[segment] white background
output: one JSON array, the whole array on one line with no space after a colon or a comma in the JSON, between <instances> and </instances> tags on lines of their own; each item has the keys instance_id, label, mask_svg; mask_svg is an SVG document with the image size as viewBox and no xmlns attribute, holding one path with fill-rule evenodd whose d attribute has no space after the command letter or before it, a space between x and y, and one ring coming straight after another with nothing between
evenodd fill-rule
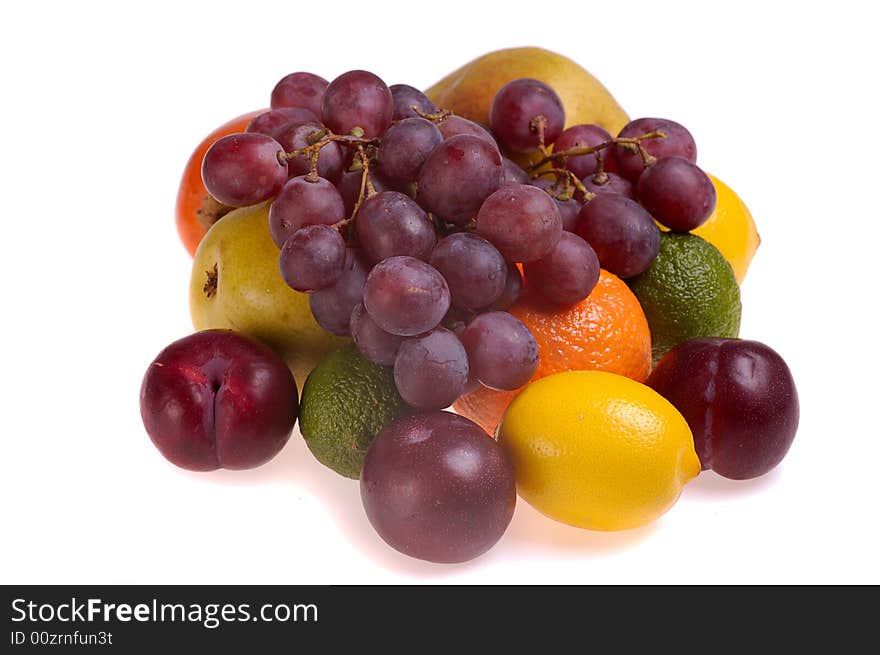
<instances>
[{"instance_id":1,"label":"white background","mask_svg":"<svg viewBox=\"0 0 880 655\"><path fill-rule=\"evenodd\" d=\"M879 150L876 21L862 2L807 3L551 2L464 3L179 2L162 9L154 3L4 3L0 10L2 89L0 154L2 323L0 371L0 583L365 583L417 582L716 583L880 582L877 472L880 462L877 295ZM294 70L310 70L329 78L354 67L372 70L389 82L426 87L460 64L495 48L532 44L556 49L597 74L632 116L665 115L688 126L697 139L702 166L731 185L750 206L764 240L743 287L742 336L764 341L787 358L801 396L801 427L790 454L777 470L757 481L734 484L707 472L687 487L679 503L657 523L628 533L592 533L552 523L519 501L512 526L497 547L471 564L434 566L398 555L375 536L361 510L357 483L337 476L313 460L297 432L277 459L253 472L184 473L166 462L152 446L140 422L137 391L148 362L168 343L191 332L187 302L190 260L174 232L173 209L179 176L190 151L206 133L235 115L265 106L276 80Z\"/></svg>"}]
</instances>

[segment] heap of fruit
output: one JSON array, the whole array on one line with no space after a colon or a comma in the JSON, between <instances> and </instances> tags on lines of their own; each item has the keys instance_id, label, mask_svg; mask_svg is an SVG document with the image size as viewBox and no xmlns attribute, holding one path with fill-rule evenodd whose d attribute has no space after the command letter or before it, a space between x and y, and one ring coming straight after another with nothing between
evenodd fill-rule
<instances>
[{"instance_id":1,"label":"heap of fruit","mask_svg":"<svg viewBox=\"0 0 880 655\"><path fill-rule=\"evenodd\" d=\"M314 457L340 474L359 479L366 515L384 540L403 553L437 562L465 561L492 547L510 522L517 493L548 516L580 527L609 530L641 526L665 512L702 467L739 480L764 474L782 460L795 434L798 415L796 390L783 359L761 343L739 340L739 285L758 242L748 211L729 189L697 167L696 143L688 130L670 119L628 119L594 77L558 55L528 49L494 52L443 80L427 95L408 85L389 86L374 74L356 69L328 81L303 71L283 77L271 93L271 109L237 118L210 134L191 157L178 199L178 227L194 258L190 308L198 332L169 346L154 360L144 380L140 403L147 432L167 459L188 469L249 468L269 460L284 446L297 420ZM486 85L485 70L502 71L505 78ZM559 79L565 100L547 82ZM300 403L295 376L305 381ZM582 123L565 113L574 106Z\"/></svg>"}]
</instances>

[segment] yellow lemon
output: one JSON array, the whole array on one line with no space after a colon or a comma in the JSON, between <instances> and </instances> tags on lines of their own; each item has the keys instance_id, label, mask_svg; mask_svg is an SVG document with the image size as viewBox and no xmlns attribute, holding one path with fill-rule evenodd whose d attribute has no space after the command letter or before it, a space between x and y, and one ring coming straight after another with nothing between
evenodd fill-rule
<instances>
[{"instance_id":1,"label":"yellow lemon","mask_svg":"<svg viewBox=\"0 0 880 655\"><path fill-rule=\"evenodd\" d=\"M515 398L505 413L497 437L514 464L518 494L536 509L553 519L578 527L597 530L621 530L645 525L666 512L677 500L684 485L699 474L701 468L690 429L681 414L666 400L647 386L620 375L597 371L570 371L549 376L533 382Z\"/></svg>"},{"instance_id":2,"label":"yellow lemon","mask_svg":"<svg viewBox=\"0 0 880 655\"><path fill-rule=\"evenodd\" d=\"M750 263L760 243L760 238L753 218L748 208L735 192L723 182L710 174L709 176L715 186L717 197L716 208L704 224L691 232L714 244L731 265L738 283L742 284Z\"/></svg>"}]
</instances>

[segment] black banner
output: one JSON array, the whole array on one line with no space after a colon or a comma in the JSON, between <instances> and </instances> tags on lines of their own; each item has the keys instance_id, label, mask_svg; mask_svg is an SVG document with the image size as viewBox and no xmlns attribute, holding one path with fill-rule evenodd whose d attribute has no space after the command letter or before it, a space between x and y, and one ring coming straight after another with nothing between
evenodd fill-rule
<instances>
[{"instance_id":1,"label":"black banner","mask_svg":"<svg viewBox=\"0 0 880 655\"><path fill-rule=\"evenodd\" d=\"M177 653L193 647L197 653L294 653L305 647L321 648L318 652L336 653L344 645L372 652L408 644L407 651L433 650L444 642L456 647L456 652L471 652L476 645L469 637L479 635L492 643L543 644L576 641L588 652L595 644L616 644L627 653L640 643L659 648L699 643L699 639L721 640L727 647L764 650L775 641L787 646L830 630L838 653L842 644L873 624L868 614L874 603L858 605L849 591L787 587L380 587L206 586L202 587L98 586L23 586L0 588L6 631L0 638L0 653L57 652Z\"/></svg>"}]
</instances>

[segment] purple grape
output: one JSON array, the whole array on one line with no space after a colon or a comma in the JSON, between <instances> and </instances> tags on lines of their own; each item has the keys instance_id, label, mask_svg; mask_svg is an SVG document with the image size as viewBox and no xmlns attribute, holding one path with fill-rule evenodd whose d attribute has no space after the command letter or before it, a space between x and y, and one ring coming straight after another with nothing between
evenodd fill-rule
<instances>
[{"instance_id":1,"label":"purple grape","mask_svg":"<svg viewBox=\"0 0 880 655\"><path fill-rule=\"evenodd\" d=\"M540 81L529 78L521 78L512 81L501 88L495 96L490 106L489 115L491 129L505 147L515 152L528 152L536 149L539 145L539 135L535 125L535 119L542 115L546 122L544 130L544 145L551 145L561 133L565 122L565 115L561 100L552 88Z\"/></svg>"},{"instance_id":2,"label":"purple grape","mask_svg":"<svg viewBox=\"0 0 880 655\"><path fill-rule=\"evenodd\" d=\"M660 233L651 215L636 202L620 195L608 194L597 196L581 208L575 233L589 243L595 251L602 267L622 278L634 277L647 269L659 253Z\"/></svg>"},{"instance_id":3,"label":"purple grape","mask_svg":"<svg viewBox=\"0 0 880 655\"><path fill-rule=\"evenodd\" d=\"M394 378L397 389L401 396L409 405L424 410L442 409L449 406L461 396L468 379L468 358L464 347L454 333L442 327L437 327L426 334L406 339L400 345L394 361Z\"/></svg>"},{"instance_id":4,"label":"purple grape","mask_svg":"<svg viewBox=\"0 0 880 655\"><path fill-rule=\"evenodd\" d=\"M572 232L577 222L579 213L582 207L582 203L573 197L563 200L559 199L559 195L563 193L564 189L560 187L558 180L547 178L537 178L530 182L531 185L542 189L555 201L561 215L563 230ZM570 190L576 192L574 188Z\"/></svg>"},{"instance_id":5,"label":"purple grape","mask_svg":"<svg viewBox=\"0 0 880 655\"><path fill-rule=\"evenodd\" d=\"M513 468L501 446L472 421L449 412L433 412L395 419L373 441L366 455L360 478L361 497L368 519L381 538L396 550L412 557L433 562L452 563L470 560L486 552L501 538L512 518L516 501L515 481Z\"/></svg>"},{"instance_id":6,"label":"purple grape","mask_svg":"<svg viewBox=\"0 0 880 655\"><path fill-rule=\"evenodd\" d=\"M421 205L446 221L457 224L464 224L476 214L485 199L500 186L502 175L501 156L497 149L484 139L469 135L459 135L446 140L436 147L426 160L418 177L418 200Z\"/></svg>"},{"instance_id":7,"label":"purple grape","mask_svg":"<svg viewBox=\"0 0 880 655\"><path fill-rule=\"evenodd\" d=\"M296 72L286 76L277 83L272 92L270 105L272 109L292 107L308 109L318 117L321 113L322 98L328 85L327 80L311 73L303 72Z\"/></svg>"},{"instance_id":8,"label":"purple grape","mask_svg":"<svg viewBox=\"0 0 880 655\"><path fill-rule=\"evenodd\" d=\"M294 124L282 131L278 138L287 153L302 149L309 145L309 137L326 130L321 124L316 122L305 122L307 123ZM336 142L329 142L320 149L318 161L318 175L334 183L338 182L344 169L343 155L342 150ZM288 160L288 170L291 177L308 174L312 165L307 155L302 154Z\"/></svg>"},{"instance_id":9,"label":"purple grape","mask_svg":"<svg viewBox=\"0 0 880 655\"><path fill-rule=\"evenodd\" d=\"M334 285L313 293L309 297L309 303L312 314L318 324L326 330L338 336L345 336L349 335L350 318L355 307L362 301L365 281L368 273L368 269L354 248L347 248L342 273L339 279Z\"/></svg>"},{"instance_id":10,"label":"purple grape","mask_svg":"<svg viewBox=\"0 0 880 655\"><path fill-rule=\"evenodd\" d=\"M424 260L429 258L436 242L436 236L433 224L421 207L409 197L396 191L384 191L367 198L362 204L354 224L359 244L369 262L378 263L393 256L404 255Z\"/></svg>"},{"instance_id":11,"label":"purple grape","mask_svg":"<svg viewBox=\"0 0 880 655\"><path fill-rule=\"evenodd\" d=\"M697 157L696 144L691 134L685 127L674 121L660 118L641 118L630 122L620 131L619 136L631 138L641 136L654 131L659 131L665 134L665 138L651 138L640 141L646 151L658 159L673 156L681 156L695 164ZM634 182L636 181L645 169L642 156L637 152L632 152L620 146L612 146L616 172Z\"/></svg>"},{"instance_id":12,"label":"purple grape","mask_svg":"<svg viewBox=\"0 0 880 655\"><path fill-rule=\"evenodd\" d=\"M381 136L392 122L393 100L391 92L387 86L378 76L364 70L354 70L342 74L331 82L324 93L321 109L322 122L336 134L347 135L356 127L361 128L366 138L373 138Z\"/></svg>"},{"instance_id":13,"label":"purple grape","mask_svg":"<svg viewBox=\"0 0 880 655\"><path fill-rule=\"evenodd\" d=\"M711 469L725 477L739 480L755 478L772 470L786 455L794 439L799 421L799 404L797 391L790 370L780 355L761 342L724 338L701 338L687 341L670 350L655 367L646 383L670 401L682 414L692 431L697 452L704 470Z\"/></svg>"},{"instance_id":14,"label":"purple grape","mask_svg":"<svg viewBox=\"0 0 880 655\"><path fill-rule=\"evenodd\" d=\"M635 190L633 185L629 180L614 173L606 172L605 177L593 176L588 176L583 178L581 182L587 190L597 195L610 194L622 195L633 200L635 199ZM576 197L579 201L583 201L581 194L577 193Z\"/></svg>"},{"instance_id":15,"label":"purple grape","mask_svg":"<svg viewBox=\"0 0 880 655\"><path fill-rule=\"evenodd\" d=\"M399 336L412 336L429 331L440 323L450 306L450 296L448 286L440 273L424 261L406 256L397 256L385 260L374 267L367 278L364 288L364 304L371 317L383 330Z\"/></svg>"},{"instance_id":16,"label":"purple grape","mask_svg":"<svg viewBox=\"0 0 880 655\"><path fill-rule=\"evenodd\" d=\"M463 134L474 136L485 140L492 145L497 148L498 146L494 137L486 128L475 122L457 115L450 115L438 122L437 126L444 140Z\"/></svg>"},{"instance_id":17,"label":"purple grape","mask_svg":"<svg viewBox=\"0 0 880 655\"><path fill-rule=\"evenodd\" d=\"M694 229L705 223L714 210L716 203L716 190L710 178L696 165L681 157L668 157L661 159L644 171L638 181L637 192L639 201L655 219L673 231L686 232Z\"/></svg>"},{"instance_id":18,"label":"purple grape","mask_svg":"<svg viewBox=\"0 0 880 655\"><path fill-rule=\"evenodd\" d=\"M502 157L502 185L511 184L529 184L529 179L528 173L524 170L516 163L508 158Z\"/></svg>"},{"instance_id":19,"label":"purple grape","mask_svg":"<svg viewBox=\"0 0 880 655\"><path fill-rule=\"evenodd\" d=\"M285 107L277 109L272 109L257 116L247 125L246 132L255 132L265 134L279 140L280 135L291 126L309 122L315 122L319 119L313 112L307 109L295 107Z\"/></svg>"},{"instance_id":20,"label":"purple grape","mask_svg":"<svg viewBox=\"0 0 880 655\"><path fill-rule=\"evenodd\" d=\"M396 354L404 338L384 331L373 320L366 311L362 303L355 307L350 320L350 332L353 340L358 349L367 359L376 364L390 366L394 364Z\"/></svg>"},{"instance_id":21,"label":"purple grape","mask_svg":"<svg viewBox=\"0 0 880 655\"><path fill-rule=\"evenodd\" d=\"M333 225L344 219L344 206L342 198L337 189L328 180L320 178L315 182L311 182L304 176L298 176L290 179L282 188L271 205L269 211L269 227L273 240L279 248L301 228L310 225Z\"/></svg>"},{"instance_id":22,"label":"purple grape","mask_svg":"<svg viewBox=\"0 0 880 655\"><path fill-rule=\"evenodd\" d=\"M414 87L404 84L395 84L390 87L393 101L393 120L396 121L419 116L413 108L415 106L418 110L424 114L432 114L437 112L437 107L426 95Z\"/></svg>"},{"instance_id":23,"label":"purple grape","mask_svg":"<svg viewBox=\"0 0 880 655\"><path fill-rule=\"evenodd\" d=\"M562 132L554 144L554 152L560 152L576 148L584 147L588 148L597 146L612 139L611 135L603 128L597 125L587 124L583 124L570 127ZM594 174L598 169L598 162L596 154L568 156L564 161L564 167L575 174L579 178ZM610 146L599 153L599 157L604 161L610 157Z\"/></svg>"},{"instance_id":24,"label":"purple grape","mask_svg":"<svg viewBox=\"0 0 880 655\"><path fill-rule=\"evenodd\" d=\"M279 267L283 280L294 290L307 293L326 288L335 284L342 275L346 249L345 242L337 230L325 225L310 225L297 230L283 245L279 258Z\"/></svg>"},{"instance_id":25,"label":"purple grape","mask_svg":"<svg viewBox=\"0 0 880 655\"><path fill-rule=\"evenodd\" d=\"M337 186L344 203L345 216L349 218L351 217L361 190L361 183L363 172L359 170L344 172ZM376 192L382 192L390 188L381 176L371 169L369 173L369 178Z\"/></svg>"},{"instance_id":26,"label":"purple grape","mask_svg":"<svg viewBox=\"0 0 880 655\"><path fill-rule=\"evenodd\" d=\"M522 290L522 276L518 267L515 264L507 262L507 274L504 289L498 299L495 300L488 309L491 311L501 311L506 310L512 306L518 299Z\"/></svg>"},{"instance_id":27,"label":"purple grape","mask_svg":"<svg viewBox=\"0 0 880 655\"><path fill-rule=\"evenodd\" d=\"M564 232L553 250L541 260L524 264L524 272L527 286L536 290L546 299L559 304L571 304L579 302L587 297L598 282L600 271L600 262L593 248L582 238L569 232Z\"/></svg>"},{"instance_id":28,"label":"purple grape","mask_svg":"<svg viewBox=\"0 0 880 655\"><path fill-rule=\"evenodd\" d=\"M554 200L546 193L537 187L529 185L507 185L492 193L481 206L477 218L477 233L495 246L507 260L515 262L535 261L547 255L556 244L563 231L561 214Z\"/></svg>"},{"instance_id":29,"label":"purple grape","mask_svg":"<svg viewBox=\"0 0 880 655\"><path fill-rule=\"evenodd\" d=\"M452 233L439 241L430 257L430 264L441 273L449 286L452 304L465 309L474 310L486 307L495 302L504 290L507 277L507 265L503 257L491 243L473 233Z\"/></svg>"},{"instance_id":30,"label":"purple grape","mask_svg":"<svg viewBox=\"0 0 880 655\"><path fill-rule=\"evenodd\" d=\"M393 125L386 131L378 148L378 160L383 176L392 184L401 187L415 181L427 157L443 140L440 130L430 121L417 117L401 120Z\"/></svg>"},{"instance_id":31,"label":"purple grape","mask_svg":"<svg viewBox=\"0 0 880 655\"><path fill-rule=\"evenodd\" d=\"M248 206L271 198L277 194L287 179L287 166L279 160L278 155L283 149L280 143L269 136L254 132L226 135L215 142L206 152L201 169L202 180L209 194L221 204L236 207Z\"/></svg>"},{"instance_id":32,"label":"purple grape","mask_svg":"<svg viewBox=\"0 0 880 655\"><path fill-rule=\"evenodd\" d=\"M505 311L495 311L482 314L470 322L462 334L461 339L468 356L468 360L474 374L483 385L498 390L515 390L526 384L533 376L538 366L539 356L537 343L532 333L520 320Z\"/></svg>"}]
</instances>

